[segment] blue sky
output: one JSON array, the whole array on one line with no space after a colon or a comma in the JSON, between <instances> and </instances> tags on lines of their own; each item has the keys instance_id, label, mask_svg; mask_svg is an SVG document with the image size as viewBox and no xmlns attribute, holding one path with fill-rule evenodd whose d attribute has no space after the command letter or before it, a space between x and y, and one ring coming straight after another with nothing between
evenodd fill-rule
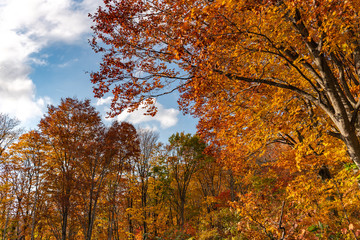
<instances>
[{"instance_id":1,"label":"blue sky","mask_svg":"<svg viewBox=\"0 0 360 240\"><path fill-rule=\"evenodd\" d=\"M98 99L93 98L92 87L89 77L89 72L97 70L101 57L93 52L87 41L91 34L91 21L88 17L88 13L93 13L102 1L96 0L0 0L0 99L0 112L8 114L19 119L23 127L30 129L34 129L46 110L48 104L58 105L61 98L69 97L86 98L91 99L93 104L101 113L104 118L109 105L110 98ZM141 111L130 114L124 113L116 118L117 120L130 122L138 127L154 129L159 132L161 141L165 141L173 132L182 131L195 133L195 126L197 121L190 116L184 116L178 109L176 101L178 96L177 93L157 99L159 111L156 117L144 116Z\"/></svg>"}]
</instances>

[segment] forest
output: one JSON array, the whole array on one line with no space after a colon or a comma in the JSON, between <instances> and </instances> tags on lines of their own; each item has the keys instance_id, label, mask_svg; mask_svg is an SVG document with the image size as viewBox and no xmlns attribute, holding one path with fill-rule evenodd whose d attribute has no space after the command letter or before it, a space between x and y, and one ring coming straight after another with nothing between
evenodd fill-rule
<instances>
[{"instance_id":1,"label":"forest","mask_svg":"<svg viewBox=\"0 0 360 240\"><path fill-rule=\"evenodd\" d=\"M125 122L119 123L115 121L109 126L105 126L95 108L91 106L89 100L82 101L68 97L58 106L49 106L47 114L40 120L39 129L23 133L17 128L18 122L6 115L0 115L1 135L1 168L0 183L1 239L157 239L189 239L196 231L189 221L200 220L205 234L220 224L217 213L229 219L226 227L220 231L235 231L237 214L230 210L228 201L235 200L236 185L234 175L231 170L215 162L214 158L203 153L206 145L197 135L178 133L171 136L168 143L163 144L158 141L158 133L143 129L136 130L133 125Z\"/></svg>"},{"instance_id":2,"label":"forest","mask_svg":"<svg viewBox=\"0 0 360 240\"><path fill-rule=\"evenodd\" d=\"M282 240L289 239L360 239L360 0L105 0L95 13L90 13L93 35L89 42L94 51L102 57L98 70L94 70L90 76L96 98L112 97L112 104L108 117L115 117L123 112L146 108L146 114L153 116L157 114L156 99L175 92L179 93L178 105L184 114L189 114L199 119L196 135L180 132L174 133L166 143L159 142L159 133L144 129L138 129L126 122L103 123L99 114L87 99L64 98L58 106L50 106L38 125L38 129L24 133L17 128L18 122L6 115L0 115L1 150L0 181L0 239L117 239L239 240L256 239Z\"/></svg>"}]
</instances>

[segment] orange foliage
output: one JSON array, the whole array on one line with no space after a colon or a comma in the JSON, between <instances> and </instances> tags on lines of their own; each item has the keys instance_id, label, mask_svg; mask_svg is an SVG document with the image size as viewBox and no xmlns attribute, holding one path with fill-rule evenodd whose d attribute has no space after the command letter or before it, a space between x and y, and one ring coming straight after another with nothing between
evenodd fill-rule
<instances>
[{"instance_id":1,"label":"orange foliage","mask_svg":"<svg viewBox=\"0 0 360 240\"><path fill-rule=\"evenodd\" d=\"M241 0L210 1L176 0L169 1L119 0L105 0L105 6L92 15L94 35L92 43L94 50L104 55L99 71L92 74L95 96L100 98L110 91L114 94L110 115L114 116L129 108L131 111L141 106L148 107L148 114L155 115L154 99L177 89L181 94L180 108L186 113L199 117L198 134L211 144L209 148L219 160L243 176L241 180L243 185L236 207L243 218L239 228L246 238L282 238L284 225L289 238L307 239L324 237L333 238L357 238L357 213L350 202L360 203L354 197L359 191L356 186L357 172L345 170L354 165L360 169L360 120L359 116L360 57L359 12L358 1L319 0L253 1ZM278 210L285 201L283 212ZM345 232L342 228L352 226Z\"/></svg>"}]
</instances>

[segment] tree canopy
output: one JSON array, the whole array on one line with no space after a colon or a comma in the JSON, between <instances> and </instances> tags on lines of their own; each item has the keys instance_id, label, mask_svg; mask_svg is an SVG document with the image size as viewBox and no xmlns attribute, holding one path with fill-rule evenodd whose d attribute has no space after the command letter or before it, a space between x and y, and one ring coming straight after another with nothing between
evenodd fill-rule
<instances>
[{"instance_id":1,"label":"tree canopy","mask_svg":"<svg viewBox=\"0 0 360 240\"><path fill-rule=\"evenodd\" d=\"M214 134L225 146L230 147L234 139L253 143L251 148L262 147L273 141L280 141L292 146L303 143L306 139L317 154L328 148L313 139L326 135L337 139L344 145L352 161L360 167L359 120L358 116L360 107L359 94L360 59L358 1L311 0L307 1L290 0L286 1L190 1L186 0L166 1L117 1L107 0L104 7L91 16L94 22L94 37L91 42L95 51L104 53L99 71L92 74L95 96L100 97L111 91L113 96L110 115L114 116L128 108L132 110L145 103L148 107L148 114L155 114L154 98L178 89L181 94L179 103L184 112L200 117L199 132L210 139Z\"/></svg>"}]
</instances>

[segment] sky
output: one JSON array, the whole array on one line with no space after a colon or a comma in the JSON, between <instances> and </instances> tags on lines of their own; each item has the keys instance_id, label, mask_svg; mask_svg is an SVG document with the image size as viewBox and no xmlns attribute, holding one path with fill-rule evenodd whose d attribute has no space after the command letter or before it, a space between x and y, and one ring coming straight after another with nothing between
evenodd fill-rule
<instances>
[{"instance_id":1,"label":"sky","mask_svg":"<svg viewBox=\"0 0 360 240\"><path fill-rule=\"evenodd\" d=\"M90 99L102 116L105 122L109 122L114 119L105 118L109 108L110 98L96 99L93 96L89 73L97 70L102 57L94 53L89 45L88 40L91 36L91 22L87 13L94 13L98 7L102 4L102 0L0 0L0 112L7 114L20 120L21 126L27 129L36 129L41 117L46 113L48 104L56 105L60 103L61 98L74 97L81 99ZM158 132L162 142L166 142L170 135L177 132L195 133L197 120L189 116L184 116L178 109L177 103L178 93L157 99L158 114L154 117L144 116L142 110L130 114L126 112L115 118L119 121L127 121L139 128L148 128Z\"/></svg>"}]
</instances>

